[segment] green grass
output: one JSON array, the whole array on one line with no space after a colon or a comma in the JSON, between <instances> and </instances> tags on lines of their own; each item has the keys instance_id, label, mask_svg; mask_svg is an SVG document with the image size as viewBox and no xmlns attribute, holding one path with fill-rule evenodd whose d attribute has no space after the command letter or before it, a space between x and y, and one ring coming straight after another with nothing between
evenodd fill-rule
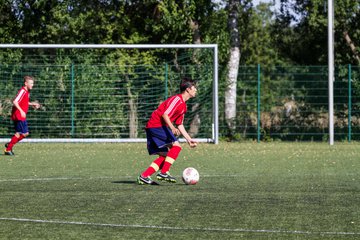
<instances>
[{"instance_id":1,"label":"green grass","mask_svg":"<svg viewBox=\"0 0 360 240\"><path fill-rule=\"evenodd\" d=\"M186 145L170 171L179 180L182 170L189 166L195 167L200 173L200 182L193 186L184 185L180 180L177 184L163 183L159 186L140 186L135 183L136 176L148 166L154 158L147 155L145 144L18 144L15 149L16 157L0 156L0 239L170 239L360 239L360 174L359 143L337 143L332 147L324 143L248 143L239 143L201 144L197 149L189 149Z\"/></svg>"}]
</instances>

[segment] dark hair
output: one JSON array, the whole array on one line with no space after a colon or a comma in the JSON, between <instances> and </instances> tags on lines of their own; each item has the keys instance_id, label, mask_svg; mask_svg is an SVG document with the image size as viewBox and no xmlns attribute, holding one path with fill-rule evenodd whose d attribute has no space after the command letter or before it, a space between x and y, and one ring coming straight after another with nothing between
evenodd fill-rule
<instances>
[{"instance_id":1,"label":"dark hair","mask_svg":"<svg viewBox=\"0 0 360 240\"><path fill-rule=\"evenodd\" d=\"M180 92L184 92L187 88L193 87L191 86L196 86L196 81L195 81L190 78L184 77L183 79L182 77L182 81L181 79L179 90L180 88Z\"/></svg>"}]
</instances>

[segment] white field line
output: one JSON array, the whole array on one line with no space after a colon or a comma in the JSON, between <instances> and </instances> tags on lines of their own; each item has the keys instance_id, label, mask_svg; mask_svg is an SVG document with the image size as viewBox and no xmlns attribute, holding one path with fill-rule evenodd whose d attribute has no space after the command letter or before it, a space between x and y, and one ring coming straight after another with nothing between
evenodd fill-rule
<instances>
[{"instance_id":1,"label":"white field line","mask_svg":"<svg viewBox=\"0 0 360 240\"><path fill-rule=\"evenodd\" d=\"M53 178L34 178L16 179L0 179L0 182L18 182L35 181L50 181L67 180L84 180L101 179L108 179L113 177L91 177L87 178L75 177L55 177Z\"/></svg>"},{"instance_id":2,"label":"white field line","mask_svg":"<svg viewBox=\"0 0 360 240\"><path fill-rule=\"evenodd\" d=\"M0 220L5 221L27 222L36 223L54 224L77 225L83 225L101 227L126 228L143 228L152 229L169 230L188 231L221 232L237 232L260 233L267 233L290 234L317 235L360 235L360 233L356 232L318 232L290 230L280 230L258 229L239 229L217 228L207 228L185 227L158 226L154 225L142 225L120 224L102 223L80 222L72 221L50 220L29 219L23 218L10 218L0 217Z\"/></svg>"}]
</instances>

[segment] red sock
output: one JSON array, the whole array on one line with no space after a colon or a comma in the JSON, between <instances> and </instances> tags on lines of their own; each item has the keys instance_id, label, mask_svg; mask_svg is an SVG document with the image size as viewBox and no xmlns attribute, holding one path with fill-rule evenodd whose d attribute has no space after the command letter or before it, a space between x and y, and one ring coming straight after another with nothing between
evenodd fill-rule
<instances>
[{"instance_id":1,"label":"red sock","mask_svg":"<svg viewBox=\"0 0 360 240\"><path fill-rule=\"evenodd\" d=\"M165 157L163 156L159 156L158 158L154 160L150 166L141 174L144 177L148 177L152 175L154 173L159 170L163 163L165 159Z\"/></svg>"},{"instance_id":2,"label":"red sock","mask_svg":"<svg viewBox=\"0 0 360 240\"><path fill-rule=\"evenodd\" d=\"M17 143L22 135L20 135L20 137L17 137L15 134L11 139L7 146L6 151L11 151L14 145Z\"/></svg>"},{"instance_id":3,"label":"red sock","mask_svg":"<svg viewBox=\"0 0 360 240\"><path fill-rule=\"evenodd\" d=\"M11 139L11 141L9 143L7 149L6 147L6 151L11 151L14 145L20 141L24 138L26 137L24 135L20 135L18 138L15 134Z\"/></svg>"},{"instance_id":4,"label":"red sock","mask_svg":"<svg viewBox=\"0 0 360 240\"><path fill-rule=\"evenodd\" d=\"M161 173L165 173L169 171L170 168L177 158L179 154L182 149L180 146L173 146L169 151L165 159L164 165L161 170Z\"/></svg>"}]
</instances>

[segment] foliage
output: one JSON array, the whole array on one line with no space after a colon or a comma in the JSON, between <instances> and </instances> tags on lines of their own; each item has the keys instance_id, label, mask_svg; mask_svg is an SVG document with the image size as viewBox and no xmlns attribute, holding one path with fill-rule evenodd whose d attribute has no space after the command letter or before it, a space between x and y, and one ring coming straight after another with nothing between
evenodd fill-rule
<instances>
[{"instance_id":1,"label":"foliage","mask_svg":"<svg viewBox=\"0 0 360 240\"><path fill-rule=\"evenodd\" d=\"M138 0L125 1L107 0L86 1L82 0L34 0L30 1L18 0L0 0L0 43L35 43L50 44L54 43L75 44L89 43L98 44L164 43L194 43L195 37L193 25L197 24L200 35L201 43L217 43L219 47L219 96L221 125L224 121L223 114L225 110L224 101L225 82L230 46L230 35L228 27L228 1L196 0L150 0L146 1ZM308 106L305 112L315 112L319 109L308 104L317 101L314 84L301 85L295 77L282 78L271 73L271 69L278 69L292 65L327 65L327 0L281 0L281 7L277 10L272 3L262 3L255 7L250 0L244 0L240 2L239 19L239 31L241 54L240 64L247 67L240 67L237 89L238 98L237 133L242 136L255 133L254 121L257 109L257 64L261 64L266 74L261 75L261 101L265 111L271 110L270 106L278 104L294 95L301 96L310 95L302 102ZM149 102L141 97L155 81L164 83L165 79L155 75L165 64L158 59L166 59L166 64L171 65L169 73L171 78L178 78L183 72L177 66L182 51L167 53L156 51L146 54L140 51L135 53L97 50L83 57L80 50L69 53L63 50L40 50L29 49L25 55L22 51L1 50L0 59L2 69L11 73L3 77L8 81L1 91L2 96L10 96L14 94L9 92L21 85L18 81L24 73L35 73L46 82L36 83L52 89L48 94L57 97L58 101L47 99L44 105L53 105L58 110L69 109L74 99L64 97L64 91L68 91L73 87L67 79L71 73L71 66L82 72L75 80L75 90L82 93L91 87L99 89L106 88L107 77L96 72L101 71L111 71L113 79L123 89L115 93L103 91L115 101L117 94L126 95L130 93L134 102ZM360 51L360 5L359 1L335 1L335 60L337 65L359 65L355 57ZM82 107L78 105L64 115L64 119L60 119L56 114L47 117L60 126L71 118L71 114L81 117ZM188 70L192 76L199 79L207 77L212 73L203 69L210 59L202 59L199 69ZM152 79L135 91L140 71L148 71ZM58 64L66 67L53 69L43 69L39 66L33 70L19 63L32 65L41 64ZM360 92L358 80L358 72L354 70L352 91L355 101ZM88 122L87 130L96 129L96 125L115 123L115 119L108 122L104 121L93 123ZM143 66L124 69L109 66L129 63ZM0 100L3 107L2 116L8 112L9 97ZM167 93L160 93L149 108L153 108ZM355 47L353 52L344 37L346 31ZM78 103L91 105L99 99L83 99ZM115 114L122 115L130 109L118 107ZM117 122L124 132L128 132L128 123ZM79 84L85 79L95 79L85 84L83 89ZM205 104L198 112L203 112L211 106ZM82 62L91 65L83 68L76 65ZM302 120L297 118L292 124L299 125ZM50 81L56 77L60 80L55 84ZM56 59L49 60L48 56L58 55ZM3 125L10 125L4 116ZM109 130L109 134L116 134L117 130ZM212 87L205 83L207 91ZM294 89L285 93L283 89ZM97 62L106 63L99 67ZM359 106L354 104L355 113ZM107 114L104 119L113 118ZM149 110L144 110L147 116ZM35 115L43 116L41 112ZM58 129L60 135L62 129Z\"/></svg>"},{"instance_id":2,"label":"foliage","mask_svg":"<svg viewBox=\"0 0 360 240\"><path fill-rule=\"evenodd\" d=\"M327 63L327 22L328 18L327 5L327 1L321 0L304 1L300 0L281 0L281 7L276 19L274 26L274 35L276 38L277 46L283 55L292 60L298 64L314 65ZM335 1L334 9L335 33L335 51L336 55L335 60L336 64L359 64L354 57L350 48L344 38L344 31L348 32L356 46L358 52L360 46L359 37L360 32L359 28L360 8L360 1L355 1L347 0L345 1Z\"/></svg>"}]
</instances>

